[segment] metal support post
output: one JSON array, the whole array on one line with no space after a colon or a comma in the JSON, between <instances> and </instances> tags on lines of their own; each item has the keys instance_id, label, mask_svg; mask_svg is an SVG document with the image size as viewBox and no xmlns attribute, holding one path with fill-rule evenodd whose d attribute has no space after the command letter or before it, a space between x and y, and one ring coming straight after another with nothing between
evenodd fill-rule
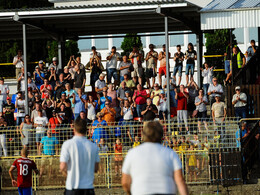
<instances>
[{"instance_id":1,"label":"metal support post","mask_svg":"<svg viewBox=\"0 0 260 195\"><path fill-rule=\"evenodd\" d=\"M28 73L27 68L27 51L26 38L27 40L26 33L26 24L23 24L23 50L24 66L24 71L25 87L25 113L28 114L29 114L28 98L28 80L27 76L28 78L27 71Z\"/></svg>"},{"instance_id":2,"label":"metal support post","mask_svg":"<svg viewBox=\"0 0 260 195\"><path fill-rule=\"evenodd\" d=\"M58 46L58 61L59 59L58 69L60 70L62 69L64 64L65 50L65 45L64 41L63 36L61 36L59 37Z\"/></svg>"},{"instance_id":3,"label":"metal support post","mask_svg":"<svg viewBox=\"0 0 260 195\"><path fill-rule=\"evenodd\" d=\"M197 50L197 83L200 89L201 87L201 72L200 68L202 67L202 57L203 51L202 51L203 49L202 44L203 46L202 37L203 39L202 33L198 33L200 34L196 34Z\"/></svg>"},{"instance_id":4,"label":"metal support post","mask_svg":"<svg viewBox=\"0 0 260 195\"><path fill-rule=\"evenodd\" d=\"M169 17L165 16L165 37L166 59L166 72L167 88L166 87L167 91L166 93L167 95L167 103L168 117L167 115L168 123L168 131L170 131L170 127L169 122L170 124L170 114L171 116L170 111L170 75L169 58L169 42L168 25L168 18Z\"/></svg>"}]
</instances>

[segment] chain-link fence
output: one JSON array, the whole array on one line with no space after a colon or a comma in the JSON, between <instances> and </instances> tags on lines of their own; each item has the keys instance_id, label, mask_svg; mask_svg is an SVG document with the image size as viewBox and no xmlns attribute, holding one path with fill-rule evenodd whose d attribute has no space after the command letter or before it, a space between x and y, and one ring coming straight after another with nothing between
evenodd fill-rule
<instances>
[{"instance_id":1,"label":"chain-link fence","mask_svg":"<svg viewBox=\"0 0 260 195\"><path fill-rule=\"evenodd\" d=\"M164 135L162 143L165 147L171 148L177 152L182 162L183 172L186 182L191 184L202 183L210 183L212 179L212 175L211 171L213 166L209 160L212 154L218 155L220 149L236 149L240 152L240 146L239 139L235 136L239 130L239 120L236 118L227 118L223 121L215 122L211 120L199 120L191 119L185 122L179 122L173 119L168 122L161 121L164 129ZM34 128L4 127L0 130L1 144L1 152L5 157L2 156L0 164L3 170L2 179L2 185L3 189L12 189L8 171L12 163L18 156L22 147L29 147L29 157L35 161L40 171L40 176L33 175L33 189L63 188L65 184L65 178L59 173L59 156L61 147L63 142L73 137L73 125L64 125L55 128L39 127ZM121 186L121 171L123 160L128 150L139 145L143 142L142 135L143 121L123 121L118 123L108 124L102 121L98 121L88 126L87 138L98 145L100 153L100 159L99 170L95 177L95 187L108 187Z\"/></svg>"}]
</instances>

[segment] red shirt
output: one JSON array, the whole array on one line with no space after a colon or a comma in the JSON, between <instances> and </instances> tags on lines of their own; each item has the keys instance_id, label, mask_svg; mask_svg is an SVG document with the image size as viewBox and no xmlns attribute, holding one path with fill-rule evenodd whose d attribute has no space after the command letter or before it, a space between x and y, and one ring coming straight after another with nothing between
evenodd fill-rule
<instances>
[{"instance_id":1,"label":"red shirt","mask_svg":"<svg viewBox=\"0 0 260 195\"><path fill-rule=\"evenodd\" d=\"M147 94L146 90L142 90L140 93L137 89L134 93L135 96L136 94L136 99L135 100L136 104L141 105L146 103L146 98L142 97L143 96L148 97L147 96ZM138 96L138 95L142 95L142 96Z\"/></svg>"},{"instance_id":2,"label":"red shirt","mask_svg":"<svg viewBox=\"0 0 260 195\"><path fill-rule=\"evenodd\" d=\"M177 110L187 110L187 98L183 95L184 94L180 92L180 93L177 94L177 99L178 101L177 106ZM187 96L188 94L184 92Z\"/></svg>"},{"instance_id":3,"label":"red shirt","mask_svg":"<svg viewBox=\"0 0 260 195\"><path fill-rule=\"evenodd\" d=\"M46 87L46 89L49 89L47 90L43 90L42 93L42 98L41 96L42 99L46 98L50 98L50 92L48 91L52 91L52 87L49 83ZM42 84L40 88L40 92L44 87L44 84Z\"/></svg>"},{"instance_id":4,"label":"red shirt","mask_svg":"<svg viewBox=\"0 0 260 195\"><path fill-rule=\"evenodd\" d=\"M55 131L56 126L60 124L56 116L55 118L53 117L49 119L49 122L51 127L52 133L59 133Z\"/></svg>"},{"instance_id":5,"label":"red shirt","mask_svg":"<svg viewBox=\"0 0 260 195\"><path fill-rule=\"evenodd\" d=\"M37 168L35 162L27 158L21 157L23 158L16 159L13 164L12 167L16 167L17 169L17 181L18 187L22 187L26 188L28 187L32 187L32 170L36 170Z\"/></svg>"}]
</instances>

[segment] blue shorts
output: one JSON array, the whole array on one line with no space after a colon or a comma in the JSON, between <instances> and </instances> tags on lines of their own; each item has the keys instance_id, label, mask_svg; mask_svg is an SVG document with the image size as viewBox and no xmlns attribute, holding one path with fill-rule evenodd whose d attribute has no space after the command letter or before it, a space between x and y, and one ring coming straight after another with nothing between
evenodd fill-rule
<instances>
[{"instance_id":1,"label":"blue shorts","mask_svg":"<svg viewBox=\"0 0 260 195\"><path fill-rule=\"evenodd\" d=\"M41 142L41 140L45 135L45 133L36 133L36 138L35 136L36 140L37 143Z\"/></svg>"},{"instance_id":2,"label":"blue shorts","mask_svg":"<svg viewBox=\"0 0 260 195\"><path fill-rule=\"evenodd\" d=\"M188 75L189 75L189 70L191 70L190 75L194 75L194 66L196 65L192 64L186 64L186 70L185 74Z\"/></svg>"},{"instance_id":3,"label":"blue shorts","mask_svg":"<svg viewBox=\"0 0 260 195\"><path fill-rule=\"evenodd\" d=\"M28 187L26 188L22 187L18 187L18 189L19 195L32 195L33 194L32 189L32 187Z\"/></svg>"},{"instance_id":4,"label":"blue shorts","mask_svg":"<svg viewBox=\"0 0 260 195\"><path fill-rule=\"evenodd\" d=\"M231 61L227 60L225 62L225 74L228 74L231 70L230 66L230 62Z\"/></svg>"},{"instance_id":5,"label":"blue shorts","mask_svg":"<svg viewBox=\"0 0 260 195\"><path fill-rule=\"evenodd\" d=\"M178 71L178 76L181 77L182 75L182 65L175 65L174 67L173 76L177 76L176 75Z\"/></svg>"},{"instance_id":6,"label":"blue shorts","mask_svg":"<svg viewBox=\"0 0 260 195\"><path fill-rule=\"evenodd\" d=\"M117 80L118 82L118 78L117 69L113 68L109 68L111 69L107 69L107 82L110 83L111 83L111 82L112 76L116 82Z\"/></svg>"}]
</instances>

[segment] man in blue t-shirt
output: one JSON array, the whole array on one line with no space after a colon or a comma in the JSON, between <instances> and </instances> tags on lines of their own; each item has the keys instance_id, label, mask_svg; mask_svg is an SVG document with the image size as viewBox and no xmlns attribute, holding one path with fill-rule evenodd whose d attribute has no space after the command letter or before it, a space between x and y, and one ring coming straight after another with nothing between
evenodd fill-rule
<instances>
[{"instance_id":1,"label":"man in blue t-shirt","mask_svg":"<svg viewBox=\"0 0 260 195\"><path fill-rule=\"evenodd\" d=\"M98 96L99 100L98 98L98 105L100 105L100 110L102 110L105 106L105 101L108 100L111 102L112 102L112 98L109 96L107 96L107 88L104 88L103 91L103 96L102 97Z\"/></svg>"},{"instance_id":2,"label":"man in blue t-shirt","mask_svg":"<svg viewBox=\"0 0 260 195\"><path fill-rule=\"evenodd\" d=\"M75 104L74 112L75 116L75 119L77 119L77 117L81 114L79 113L83 111L86 112L85 108L86 98L87 98L86 95L82 94L82 90L80 87L77 92L77 95L73 94L72 104Z\"/></svg>"},{"instance_id":3,"label":"man in blue t-shirt","mask_svg":"<svg viewBox=\"0 0 260 195\"><path fill-rule=\"evenodd\" d=\"M40 151L43 145L43 152L41 152L45 155L56 155L54 154L58 155L58 146L59 142L57 138L56 137L52 137L51 135L51 131L49 129L47 132L47 136L44 136L41 141L40 144Z\"/></svg>"}]
</instances>

